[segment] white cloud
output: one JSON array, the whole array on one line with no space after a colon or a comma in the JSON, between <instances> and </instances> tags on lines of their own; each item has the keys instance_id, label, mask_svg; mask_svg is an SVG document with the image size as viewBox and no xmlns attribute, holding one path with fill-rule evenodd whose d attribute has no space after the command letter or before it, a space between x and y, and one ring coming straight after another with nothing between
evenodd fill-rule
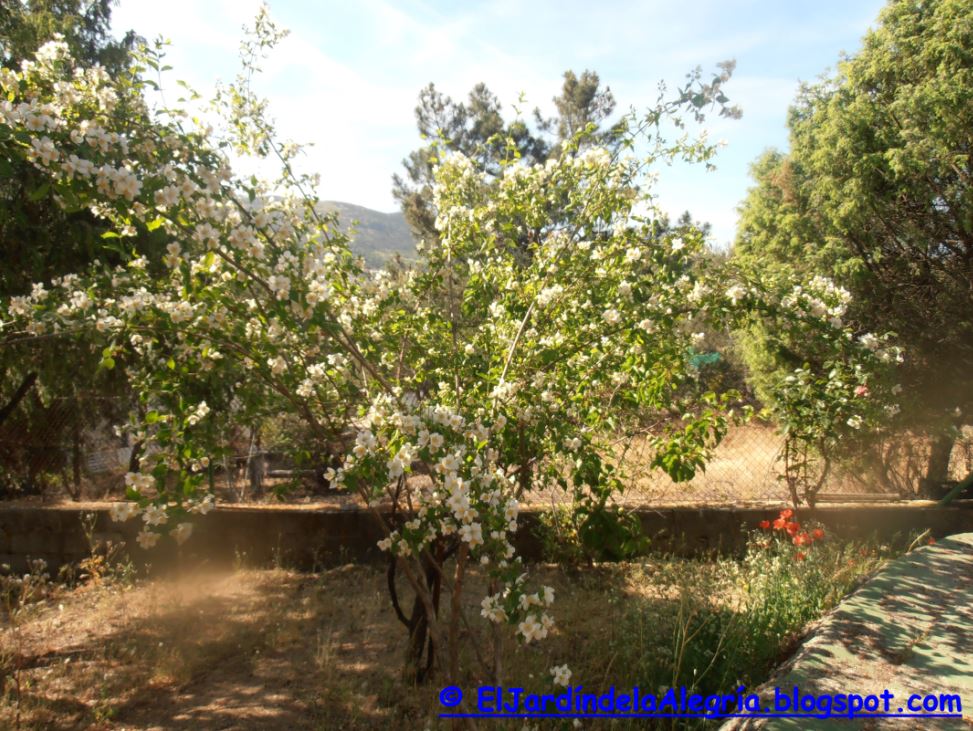
<instances>
[{"instance_id":1,"label":"white cloud","mask_svg":"<svg viewBox=\"0 0 973 731\"><path fill-rule=\"evenodd\" d=\"M736 218L735 208L747 188L746 166L765 146L786 144L786 108L793 98L799 73L809 78L836 60L835 50L820 51L842 28L852 41L864 30L863 9L833 10L756 1L728 5L718 0L696 0L692 4L635 0L606 3L498 0L485 4L434 5L423 0L365 0L333 6L301 5L272 0L270 12L292 31L266 63L256 89L268 97L282 136L314 144L300 162L306 170L321 173L321 197L357 203L382 210L392 210L391 177L404 157L419 143L412 116L418 91L430 81L455 98L463 98L475 83L486 82L508 111L523 91L527 97L526 114L538 105L549 114L565 68L594 68L613 89L621 109L654 101L659 78L678 86L688 68L735 56L739 62L737 75L728 86L729 97L744 108L743 121L710 120L711 138L726 138L730 145L720 157L718 174L708 174L678 166L661 171L660 203L675 215L687 208L698 218L713 222L717 240L731 240ZM205 94L218 79L234 77L242 29L255 16L260 0L122 0L112 13L118 33L131 28L150 39L162 34L171 39L172 78L184 78Z\"/></svg>"}]
</instances>

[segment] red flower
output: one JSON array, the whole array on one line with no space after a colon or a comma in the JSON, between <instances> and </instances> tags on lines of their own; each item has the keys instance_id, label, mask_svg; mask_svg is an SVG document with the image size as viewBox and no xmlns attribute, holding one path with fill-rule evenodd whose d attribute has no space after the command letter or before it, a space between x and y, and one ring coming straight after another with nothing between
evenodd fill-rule
<instances>
[{"instance_id":1,"label":"red flower","mask_svg":"<svg viewBox=\"0 0 973 731\"><path fill-rule=\"evenodd\" d=\"M811 532L811 536L813 540L819 540L825 537L825 531L821 528L816 528Z\"/></svg>"},{"instance_id":2,"label":"red flower","mask_svg":"<svg viewBox=\"0 0 973 731\"><path fill-rule=\"evenodd\" d=\"M783 518L778 518L773 521L772 525L774 530L783 530L787 521Z\"/></svg>"},{"instance_id":3,"label":"red flower","mask_svg":"<svg viewBox=\"0 0 973 731\"><path fill-rule=\"evenodd\" d=\"M792 540L794 544L800 546L809 545L812 541L811 537L805 532L801 532L794 535Z\"/></svg>"},{"instance_id":4,"label":"red flower","mask_svg":"<svg viewBox=\"0 0 973 731\"><path fill-rule=\"evenodd\" d=\"M807 555L803 552L797 552L795 555L795 560L800 561L801 561L805 560L806 556Z\"/></svg>"},{"instance_id":5,"label":"red flower","mask_svg":"<svg viewBox=\"0 0 973 731\"><path fill-rule=\"evenodd\" d=\"M800 523L796 521L788 522L784 525L784 528L791 537L797 534L800 529Z\"/></svg>"},{"instance_id":6,"label":"red flower","mask_svg":"<svg viewBox=\"0 0 973 731\"><path fill-rule=\"evenodd\" d=\"M763 520L758 524L760 529L765 529L763 530L769 529L771 524L769 520Z\"/></svg>"},{"instance_id":7,"label":"red flower","mask_svg":"<svg viewBox=\"0 0 973 731\"><path fill-rule=\"evenodd\" d=\"M788 508L781 510L780 514L780 518L787 519L791 518L794 514L793 509Z\"/></svg>"}]
</instances>

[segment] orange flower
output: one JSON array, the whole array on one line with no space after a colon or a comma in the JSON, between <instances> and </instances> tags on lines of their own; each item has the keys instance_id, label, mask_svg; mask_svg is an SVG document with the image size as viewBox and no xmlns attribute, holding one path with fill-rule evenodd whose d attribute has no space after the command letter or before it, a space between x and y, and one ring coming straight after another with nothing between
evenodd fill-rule
<instances>
[{"instance_id":1,"label":"orange flower","mask_svg":"<svg viewBox=\"0 0 973 731\"><path fill-rule=\"evenodd\" d=\"M811 536L813 540L821 540L825 535L825 531L821 528L816 528L811 532Z\"/></svg>"},{"instance_id":2,"label":"orange flower","mask_svg":"<svg viewBox=\"0 0 973 731\"><path fill-rule=\"evenodd\" d=\"M772 525L774 530L783 530L787 521L783 518L778 518L773 521Z\"/></svg>"},{"instance_id":3,"label":"orange flower","mask_svg":"<svg viewBox=\"0 0 973 731\"><path fill-rule=\"evenodd\" d=\"M934 537L930 537L928 540L928 545L933 545L937 542L936 541Z\"/></svg>"},{"instance_id":4,"label":"orange flower","mask_svg":"<svg viewBox=\"0 0 973 731\"><path fill-rule=\"evenodd\" d=\"M769 520L763 520L758 524L760 529L765 529L763 530L769 529L771 524Z\"/></svg>"},{"instance_id":5,"label":"orange flower","mask_svg":"<svg viewBox=\"0 0 973 731\"><path fill-rule=\"evenodd\" d=\"M790 536L793 536L799 532L801 527L799 522L795 521L785 523L784 528Z\"/></svg>"},{"instance_id":6,"label":"orange flower","mask_svg":"<svg viewBox=\"0 0 973 731\"><path fill-rule=\"evenodd\" d=\"M795 555L795 560L800 561L801 561L805 560L806 556L807 555L803 552L797 552Z\"/></svg>"},{"instance_id":7,"label":"orange flower","mask_svg":"<svg viewBox=\"0 0 973 731\"><path fill-rule=\"evenodd\" d=\"M783 509L780 513L780 517L786 520L787 519L791 518L794 514L793 510L789 508Z\"/></svg>"}]
</instances>

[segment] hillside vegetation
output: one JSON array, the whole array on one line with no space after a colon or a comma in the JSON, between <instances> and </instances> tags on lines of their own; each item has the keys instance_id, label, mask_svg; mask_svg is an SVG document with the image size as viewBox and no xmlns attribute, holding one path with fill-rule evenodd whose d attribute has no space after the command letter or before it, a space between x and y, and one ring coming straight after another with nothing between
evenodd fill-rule
<instances>
[{"instance_id":1,"label":"hillside vegetation","mask_svg":"<svg viewBox=\"0 0 973 731\"><path fill-rule=\"evenodd\" d=\"M325 201L320 204L325 211L338 213L341 229L352 237L351 248L353 252L363 257L369 267L381 267L397 254L408 260L415 259L415 243L407 224L401 212L384 213L350 203L331 201Z\"/></svg>"}]
</instances>

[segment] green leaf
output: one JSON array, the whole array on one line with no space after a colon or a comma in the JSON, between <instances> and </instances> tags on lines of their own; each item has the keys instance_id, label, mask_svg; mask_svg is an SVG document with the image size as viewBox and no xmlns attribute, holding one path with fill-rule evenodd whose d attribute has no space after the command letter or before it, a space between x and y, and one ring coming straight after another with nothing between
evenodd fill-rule
<instances>
[{"instance_id":1,"label":"green leaf","mask_svg":"<svg viewBox=\"0 0 973 731\"><path fill-rule=\"evenodd\" d=\"M50 190L50 183L44 183L29 193L29 200L35 202L40 200L46 197Z\"/></svg>"}]
</instances>

